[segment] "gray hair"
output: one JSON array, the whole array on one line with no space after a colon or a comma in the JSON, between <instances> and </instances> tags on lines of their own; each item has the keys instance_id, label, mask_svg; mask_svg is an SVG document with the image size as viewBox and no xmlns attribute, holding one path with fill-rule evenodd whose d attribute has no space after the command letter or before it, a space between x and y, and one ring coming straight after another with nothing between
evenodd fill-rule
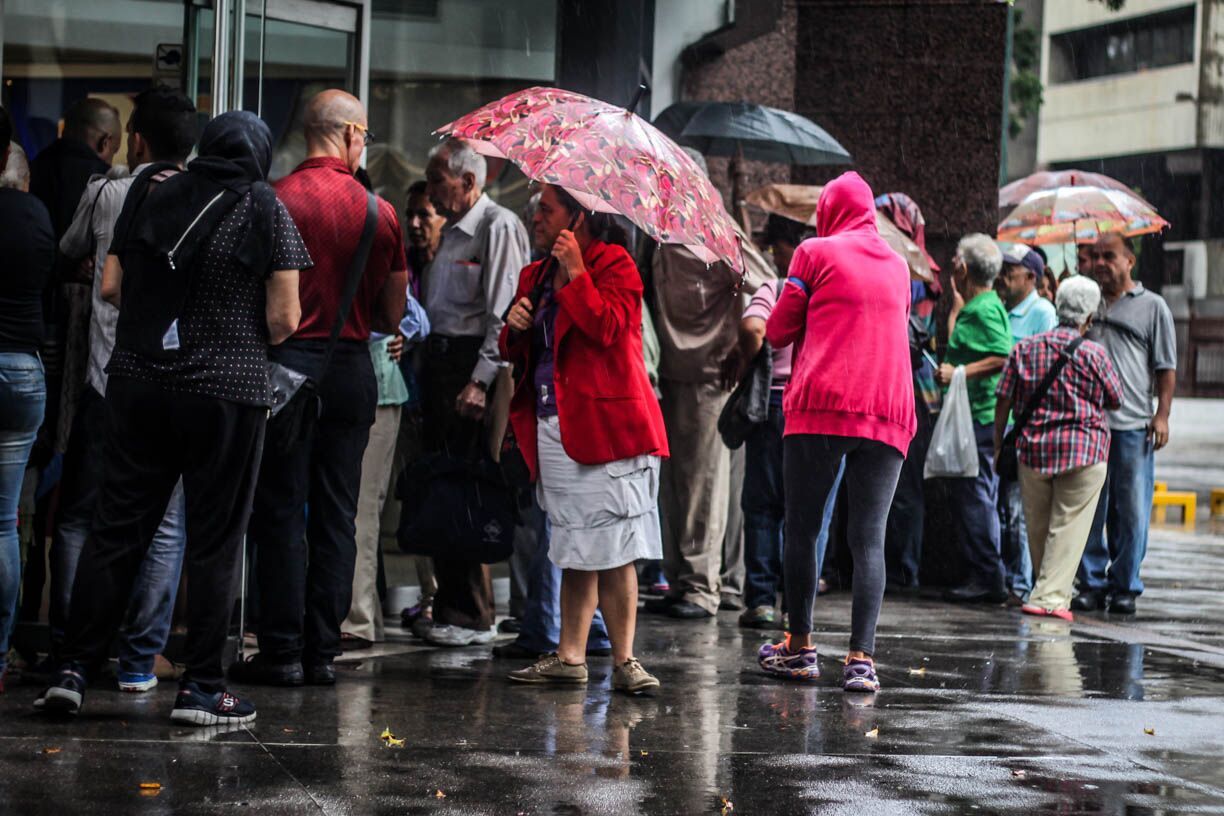
<instances>
[{"instance_id":1,"label":"gray hair","mask_svg":"<svg viewBox=\"0 0 1224 816\"><path fill-rule=\"evenodd\" d=\"M992 238L980 233L972 233L961 238L957 246L956 254L963 262L971 280L981 286L991 286L1001 270L1003 262L1002 252Z\"/></svg>"},{"instance_id":2,"label":"gray hair","mask_svg":"<svg viewBox=\"0 0 1224 816\"><path fill-rule=\"evenodd\" d=\"M18 142L10 142L7 162L0 175L0 188L8 188L22 190L28 190L30 175L30 170L26 153Z\"/></svg>"},{"instance_id":3,"label":"gray hair","mask_svg":"<svg viewBox=\"0 0 1224 816\"><path fill-rule=\"evenodd\" d=\"M686 146L682 146L681 150L693 160L706 178L709 178L709 173L707 161L703 154L691 147Z\"/></svg>"},{"instance_id":4,"label":"gray hair","mask_svg":"<svg viewBox=\"0 0 1224 816\"><path fill-rule=\"evenodd\" d=\"M1056 310L1060 325L1081 328L1087 320L1095 314L1100 306L1101 296L1099 285L1089 277L1082 275L1076 275L1065 280L1059 285L1056 295Z\"/></svg>"},{"instance_id":5,"label":"gray hair","mask_svg":"<svg viewBox=\"0 0 1224 816\"><path fill-rule=\"evenodd\" d=\"M447 167L450 173L457 178L461 177L464 173L471 173L474 178L476 188L483 190L486 182L487 170L487 164L485 158L475 150L464 140L453 138L449 138L429 150L428 158L431 160L440 155L446 158Z\"/></svg>"}]
</instances>

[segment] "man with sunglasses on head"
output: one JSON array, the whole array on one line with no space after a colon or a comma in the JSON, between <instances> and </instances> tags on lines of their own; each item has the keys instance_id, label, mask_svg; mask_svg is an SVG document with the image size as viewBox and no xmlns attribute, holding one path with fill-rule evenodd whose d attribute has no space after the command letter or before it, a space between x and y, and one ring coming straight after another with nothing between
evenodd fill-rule
<instances>
[{"instance_id":1,"label":"man with sunglasses on head","mask_svg":"<svg viewBox=\"0 0 1224 816\"><path fill-rule=\"evenodd\" d=\"M236 681L280 686L331 685L336 681L332 661L341 651L341 623L349 612L357 550L355 525L362 463L378 401L377 383L368 345L371 331L395 334L405 309L407 274L402 234L394 206L379 198L372 243L351 304L345 315L343 294L361 244L367 215L367 191L354 176L371 136L363 103L349 94L335 89L321 92L309 101L303 118L308 157L289 175L275 184L277 193L293 217L315 266L300 278L301 323L292 337L272 353L273 361L311 379L318 402L304 421L314 429L304 434L294 421L304 415L289 404L270 421L247 539L253 550L260 599L258 656L230 668ZM333 328L343 325L333 346Z\"/></svg>"}]
</instances>

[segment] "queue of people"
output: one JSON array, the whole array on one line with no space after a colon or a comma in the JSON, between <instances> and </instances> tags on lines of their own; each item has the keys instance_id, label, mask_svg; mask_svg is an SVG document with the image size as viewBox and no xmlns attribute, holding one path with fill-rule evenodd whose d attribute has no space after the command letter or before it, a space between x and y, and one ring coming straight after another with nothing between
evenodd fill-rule
<instances>
[{"instance_id":1,"label":"queue of people","mask_svg":"<svg viewBox=\"0 0 1224 816\"><path fill-rule=\"evenodd\" d=\"M1134 252L1122 236L1105 236L1089 249L1083 275L1055 283L1039 250L971 233L959 241L948 279L917 280L878 232L878 209L926 253L921 210L903 193L877 196L856 172L825 186L811 229L771 215L759 250L745 233L743 274L672 245L636 247L613 217L585 211L564 188L541 184L528 224L486 194L488 164L471 145L449 138L431 151L424 179L408 189L404 218L370 189L360 164L371 134L362 102L339 90L318 93L303 111L306 157L289 176L269 184L273 134L253 113L224 113L198 132L194 107L180 92L159 88L137 95L127 128L129 173L108 168L119 126L115 111L94 101L75 108L63 139L30 166L52 203L16 189L0 189L12 229L2 239L15 265L0 286L0 692L22 577L16 514L37 438L66 421L64 469L51 540L51 650L39 669L51 679L36 708L75 715L119 636L119 689L135 693L154 689L182 585L187 633L173 721L196 725L253 721L256 708L227 685L334 686L336 657L382 640L381 535L385 506L410 464L430 458L466 464L449 478L462 486L493 470L516 508L520 609L498 628L489 557L448 541L400 541L414 554L422 598L401 616L405 629L433 647L479 647L517 631L493 656L524 662L507 679L528 685L587 684L589 656L611 656L615 691L649 694L662 686L634 650L640 588L667 587L641 609L695 626L731 609L745 628L785 630L757 654L764 673L801 682L821 676L811 631L830 541L847 551L853 609L841 685L847 692L878 692L874 637L885 593L918 587L928 502L922 464L947 388L958 371L966 377L977 469L938 484L950 505L960 570L948 602L1014 604L1027 614L1071 620L1072 610L1134 613L1153 485L1153 453L1167 442L1176 359L1169 307L1133 280ZM42 363L68 312L43 295L66 280L89 284L87 364L71 399L71 367ZM724 446L717 427L730 391L764 354L771 365L766 412L737 451ZM223 666L236 605L258 640L258 654ZM7 116L0 116L1 143L12 140ZM489 547L506 532L486 526Z\"/></svg>"}]
</instances>

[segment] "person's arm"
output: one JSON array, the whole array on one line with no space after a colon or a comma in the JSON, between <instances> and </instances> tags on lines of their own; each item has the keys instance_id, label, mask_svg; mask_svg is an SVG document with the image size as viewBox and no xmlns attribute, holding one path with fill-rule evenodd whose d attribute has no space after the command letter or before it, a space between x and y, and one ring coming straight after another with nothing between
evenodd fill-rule
<instances>
[{"instance_id":1,"label":"person's arm","mask_svg":"<svg viewBox=\"0 0 1224 816\"><path fill-rule=\"evenodd\" d=\"M514 304L508 315L508 319L499 336L499 351L503 359L516 366L526 362L530 347L533 324L532 306L528 297L534 267L539 265L531 265L520 272L517 289L514 298Z\"/></svg>"},{"instance_id":2,"label":"person's arm","mask_svg":"<svg viewBox=\"0 0 1224 816\"><path fill-rule=\"evenodd\" d=\"M108 254L105 261L100 289L102 299L116 308L120 308L120 299L123 276L123 270L117 255Z\"/></svg>"},{"instance_id":3,"label":"person's arm","mask_svg":"<svg viewBox=\"0 0 1224 816\"><path fill-rule=\"evenodd\" d=\"M570 276L570 282L556 292L557 303L571 318L575 327L600 347L608 348L615 344L630 327L639 332L643 289L640 277L628 253L622 255L606 268L600 271L598 283L590 270L586 270L576 241L568 231L563 231L557 243L566 247L558 257L562 268Z\"/></svg>"},{"instance_id":4,"label":"person's arm","mask_svg":"<svg viewBox=\"0 0 1224 816\"><path fill-rule=\"evenodd\" d=\"M497 218L489 227L485 253L482 259L485 309L485 338L471 376L472 384L487 387L493 380L503 363L498 350L498 340L504 324L502 317L511 303L517 288L519 272L530 262L526 231L516 217Z\"/></svg>"},{"instance_id":5,"label":"person's arm","mask_svg":"<svg viewBox=\"0 0 1224 816\"><path fill-rule=\"evenodd\" d=\"M301 316L301 309L299 297L299 270L275 270L266 281L266 319L270 345L278 345L290 337L297 330Z\"/></svg>"},{"instance_id":6,"label":"person's arm","mask_svg":"<svg viewBox=\"0 0 1224 816\"><path fill-rule=\"evenodd\" d=\"M724 360L721 369L722 388L731 391L744 376L749 366L763 346L765 340L767 321L758 315L742 318L739 325L736 345Z\"/></svg>"},{"instance_id":7,"label":"person's arm","mask_svg":"<svg viewBox=\"0 0 1224 816\"><path fill-rule=\"evenodd\" d=\"M376 305L371 322L371 327L374 331L384 334L395 334L405 313L407 294L407 268L389 273L376 301Z\"/></svg>"},{"instance_id":8,"label":"person's arm","mask_svg":"<svg viewBox=\"0 0 1224 816\"><path fill-rule=\"evenodd\" d=\"M1001 449L1012 407L1012 400L1010 396L999 395L997 399L994 421L993 448L996 456Z\"/></svg>"},{"instance_id":9,"label":"person's arm","mask_svg":"<svg viewBox=\"0 0 1224 816\"><path fill-rule=\"evenodd\" d=\"M1012 406L1014 401L1019 380L1018 371L1018 356L1013 352L1008 358L1001 377L995 391L997 400L996 405L994 432L994 450L996 455L1001 448Z\"/></svg>"},{"instance_id":10,"label":"person's arm","mask_svg":"<svg viewBox=\"0 0 1224 816\"><path fill-rule=\"evenodd\" d=\"M1175 388L1176 373L1175 369L1163 369L1156 372L1157 409L1149 426L1148 434L1153 442L1154 449L1159 450L1167 444L1169 439L1169 420Z\"/></svg>"},{"instance_id":11,"label":"person's arm","mask_svg":"<svg viewBox=\"0 0 1224 816\"><path fill-rule=\"evenodd\" d=\"M785 348L803 337L806 325L808 303L814 284L810 254L806 244L796 250L791 262L788 276L766 325L766 338L774 349Z\"/></svg>"}]
</instances>

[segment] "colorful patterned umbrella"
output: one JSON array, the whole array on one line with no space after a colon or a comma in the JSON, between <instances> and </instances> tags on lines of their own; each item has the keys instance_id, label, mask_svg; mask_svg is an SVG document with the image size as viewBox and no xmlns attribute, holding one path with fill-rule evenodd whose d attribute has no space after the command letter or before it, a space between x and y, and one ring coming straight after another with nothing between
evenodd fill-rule
<instances>
[{"instance_id":1,"label":"colorful patterned umbrella","mask_svg":"<svg viewBox=\"0 0 1224 816\"><path fill-rule=\"evenodd\" d=\"M503 97L436 130L437 134L466 139L481 154L513 160L530 179L563 187L582 205L594 211L622 214L658 242L684 244L706 263L724 261L740 273L744 267L734 224L723 205L721 196L689 156L679 146L632 112L586 96L554 88L535 87Z\"/></svg>"},{"instance_id":2,"label":"colorful patterned umbrella","mask_svg":"<svg viewBox=\"0 0 1224 816\"><path fill-rule=\"evenodd\" d=\"M1084 186L1069 186L1032 193L999 225L998 240L1037 245L1067 243L1092 243L1105 233L1120 233L1127 237L1159 232L1170 225L1146 202L1127 191Z\"/></svg>"},{"instance_id":3,"label":"colorful patterned umbrella","mask_svg":"<svg viewBox=\"0 0 1224 816\"><path fill-rule=\"evenodd\" d=\"M1059 171L1039 171L1010 183L999 190L999 208L1004 209L1018 206L1030 195L1035 192L1065 187L1087 186L1105 189L1114 189L1129 193L1143 201L1132 189L1123 183L1103 174L1072 169Z\"/></svg>"}]
</instances>

